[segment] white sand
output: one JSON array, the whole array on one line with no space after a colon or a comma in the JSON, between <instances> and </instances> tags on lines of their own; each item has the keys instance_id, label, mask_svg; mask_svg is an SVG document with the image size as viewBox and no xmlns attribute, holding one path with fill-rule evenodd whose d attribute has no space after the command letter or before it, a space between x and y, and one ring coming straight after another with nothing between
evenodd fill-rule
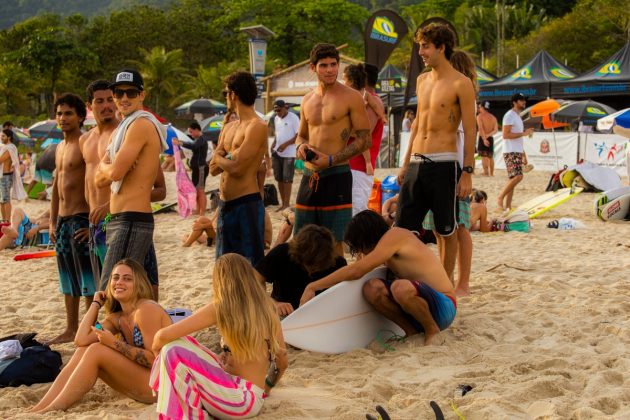
<instances>
[{"instance_id":1,"label":"white sand","mask_svg":"<svg viewBox=\"0 0 630 420\"><path fill-rule=\"evenodd\" d=\"M387 352L378 344L342 355L331 356L290 349L290 368L266 403L261 419L295 419L312 418L361 419L377 404L385 406L394 419L434 418L428 401L436 400L451 420L457 417L449 406L458 384L470 384L474 390L453 402L467 419L511 418L554 419L630 418L630 324L627 317L630 310L630 223L602 223L592 213L593 194L584 193L535 220L532 233L473 233L474 251L471 281L472 297L459 299L459 312L453 325L443 333L443 345L424 348L420 336L394 346L396 351ZM62 297L59 293L55 258L17 262L11 261L17 250L0 251L0 335L37 330L40 340L61 332L65 321ZM211 298L211 271L215 251L204 246L180 248L180 238L190 227L193 219L181 220L176 213L156 216L155 240L160 267L161 303L166 307L200 307ZM154 418L154 408L123 397L100 382L80 403L67 411L48 414L47 418ZM0 418L33 418L23 411L43 396L49 385L0 389ZM533 172L516 188L516 205L544 192L550 173ZM474 186L488 192L491 211L498 191L507 178L502 170L493 178L474 176ZM545 228L548 221L562 217L574 217L588 225L585 230L561 231ZM216 350L218 339L215 330L199 333L199 340ZM31 201L24 205L28 213L36 216L48 203ZM55 347L67 362L73 350L71 343ZM175 198L174 174L167 174L169 202ZM271 210L276 232L282 218ZM394 172L379 170L378 175Z\"/></svg>"}]
</instances>

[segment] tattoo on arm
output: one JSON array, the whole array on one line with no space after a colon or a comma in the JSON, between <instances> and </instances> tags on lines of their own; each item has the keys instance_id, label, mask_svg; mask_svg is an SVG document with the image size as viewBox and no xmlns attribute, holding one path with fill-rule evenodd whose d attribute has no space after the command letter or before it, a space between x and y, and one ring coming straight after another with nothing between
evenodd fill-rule
<instances>
[{"instance_id":1,"label":"tattoo on arm","mask_svg":"<svg viewBox=\"0 0 630 420\"><path fill-rule=\"evenodd\" d=\"M144 353L144 350L130 346L130 345L120 340L115 340L115 349L126 357L144 367L151 368L152 364L148 361Z\"/></svg>"},{"instance_id":2,"label":"tattoo on arm","mask_svg":"<svg viewBox=\"0 0 630 420\"><path fill-rule=\"evenodd\" d=\"M343 130L341 134L341 138L344 142L348 140L349 138L350 132L347 128Z\"/></svg>"},{"instance_id":3,"label":"tattoo on arm","mask_svg":"<svg viewBox=\"0 0 630 420\"><path fill-rule=\"evenodd\" d=\"M364 129L356 131L356 140L352 143L343 148L342 150L333 157L333 163L343 162L346 161L352 157L359 154L370 147L371 143L370 130L368 129ZM347 130L342 131L342 139L345 134Z\"/></svg>"}]
</instances>

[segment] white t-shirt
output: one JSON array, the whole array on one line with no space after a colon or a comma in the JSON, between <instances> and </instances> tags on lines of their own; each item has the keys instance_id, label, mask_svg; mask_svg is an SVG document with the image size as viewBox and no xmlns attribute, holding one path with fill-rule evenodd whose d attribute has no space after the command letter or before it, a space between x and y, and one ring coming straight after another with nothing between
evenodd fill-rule
<instances>
[{"instance_id":1,"label":"white t-shirt","mask_svg":"<svg viewBox=\"0 0 630 420\"><path fill-rule=\"evenodd\" d=\"M299 129L299 119L293 112L288 112L284 118L277 116L274 117L274 121L275 137L276 141L274 149L279 156L286 158L296 158L296 148L294 143L285 148L282 152L278 151L278 147L287 141L291 140L297 133Z\"/></svg>"},{"instance_id":2,"label":"white t-shirt","mask_svg":"<svg viewBox=\"0 0 630 420\"><path fill-rule=\"evenodd\" d=\"M524 127L523 122L519 114L512 109L510 109L504 116L502 122L502 126L511 125L510 133L524 133ZM503 144L503 153L524 153L523 144L523 137L513 139L504 139Z\"/></svg>"}]
</instances>

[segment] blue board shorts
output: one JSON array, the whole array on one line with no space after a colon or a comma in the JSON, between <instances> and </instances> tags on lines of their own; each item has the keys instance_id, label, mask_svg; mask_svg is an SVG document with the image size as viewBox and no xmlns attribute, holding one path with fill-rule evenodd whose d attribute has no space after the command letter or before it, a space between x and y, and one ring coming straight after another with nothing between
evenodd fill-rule
<instances>
[{"instance_id":1,"label":"blue board shorts","mask_svg":"<svg viewBox=\"0 0 630 420\"><path fill-rule=\"evenodd\" d=\"M236 253L245 257L255 266L264 255L264 207L261 195L257 193L253 193L228 201L220 201L218 211L216 253L216 258L227 253Z\"/></svg>"},{"instance_id":2,"label":"blue board shorts","mask_svg":"<svg viewBox=\"0 0 630 420\"><path fill-rule=\"evenodd\" d=\"M84 296L93 296L96 290L96 285L91 266L89 245L88 242L78 242L74 237L77 232L81 229L89 227L88 214L77 214L71 216L59 217L57 222L56 231L56 239L55 248L60 280L60 289L63 294L77 297Z\"/></svg>"},{"instance_id":3,"label":"blue board shorts","mask_svg":"<svg viewBox=\"0 0 630 420\"><path fill-rule=\"evenodd\" d=\"M410 280L405 280L411 282L414 286L416 290L417 296L426 301L429 307L430 312L435 322L441 330L448 328L452 323L456 315L457 309L456 300L444 294L433 289L427 285L418 281ZM388 269L387 278L381 280L385 285L390 293L390 299L394 300L391 295L391 285L397 280L392 272ZM424 329L420 322L408 313L404 312L406 318L414 327L419 332L424 332Z\"/></svg>"}]
</instances>

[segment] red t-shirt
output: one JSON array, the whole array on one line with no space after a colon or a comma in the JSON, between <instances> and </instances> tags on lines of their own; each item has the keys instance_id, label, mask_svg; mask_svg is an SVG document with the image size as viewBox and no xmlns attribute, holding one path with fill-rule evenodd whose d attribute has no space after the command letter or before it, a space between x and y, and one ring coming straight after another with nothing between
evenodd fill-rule
<instances>
[{"instance_id":1,"label":"red t-shirt","mask_svg":"<svg viewBox=\"0 0 630 420\"><path fill-rule=\"evenodd\" d=\"M379 118L371 134L372 140L372 144L369 150L371 163L373 168L375 168L375 162L379 152L381 143L384 126L383 120ZM360 154L353 157L349 160L349 164L351 169L359 171L366 172L366 168L365 161L362 154ZM350 144L356 139L352 137L348 140L348 144ZM369 93L374 96L378 96L377 94L370 92Z\"/></svg>"}]
</instances>

